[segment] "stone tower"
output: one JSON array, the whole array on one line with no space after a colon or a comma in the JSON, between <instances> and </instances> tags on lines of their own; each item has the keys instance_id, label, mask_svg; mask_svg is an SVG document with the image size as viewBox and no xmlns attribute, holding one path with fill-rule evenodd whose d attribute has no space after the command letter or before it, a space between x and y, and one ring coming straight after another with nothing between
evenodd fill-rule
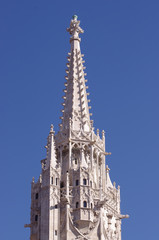
<instances>
[{"instance_id":1,"label":"stone tower","mask_svg":"<svg viewBox=\"0 0 159 240\"><path fill-rule=\"evenodd\" d=\"M67 31L71 34L70 38L71 50L67 57L68 61L67 65L65 86L63 100L64 98L60 128L58 133L54 135L53 124L51 127L46 146L47 152L46 158L41 161L42 167L42 171L37 182L32 181L31 192L31 215L30 219L31 223L25 226L31 228L30 240L73 240L77 239L86 240L121 240L121 219L129 217L120 213L120 187L117 187L110 181L108 165L105 169L106 160L106 156L111 154L105 151L105 134L103 130L101 138L99 134L99 129L95 134L92 120L90 120L90 116L88 103L91 101L87 99L88 95L84 70L84 64L83 56L80 49L80 41L79 34L83 33L76 16L74 16Z\"/></svg>"}]
</instances>

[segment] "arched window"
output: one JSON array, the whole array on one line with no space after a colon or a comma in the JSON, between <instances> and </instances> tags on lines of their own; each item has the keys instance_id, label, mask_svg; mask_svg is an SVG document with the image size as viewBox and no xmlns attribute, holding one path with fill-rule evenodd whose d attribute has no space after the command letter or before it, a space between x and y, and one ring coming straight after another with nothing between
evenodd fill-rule
<instances>
[{"instance_id":1,"label":"arched window","mask_svg":"<svg viewBox=\"0 0 159 240\"><path fill-rule=\"evenodd\" d=\"M55 209L59 208L58 207L57 203L55 206Z\"/></svg>"},{"instance_id":2,"label":"arched window","mask_svg":"<svg viewBox=\"0 0 159 240\"><path fill-rule=\"evenodd\" d=\"M37 223L38 219L38 215L35 215L35 220Z\"/></svg>"},{"instance_id":3,"label":"arched window","mask_svg":"<svg viewBox=\"0 0 159 240\"><path fill-rule=\"evenodd\" d=\"M53 184L53 177L51 177L51 184Z\"/></svg>"},{"instance_id":4,"label":"arched window","mask_svg":"<svg viewBox=\"0 0 159 240\"><path fill-rule=\"evenodd\" d=\"M64 182L61 182L60 187L63 188L64 186Z\"/></svg>"},{"instance_id":5,"label":"arched window","mask_svg":"<svg viewBox=\"0 0 159 240\"><path fill-rule=\"evenodd\" d=\"M79 180L76 180L76 186L80 185L79 184Z\"/></svg>"},{"instance_id":6,"label":"arched window","mask_svg":"<svg viewBox=\"0 0 159 240\"><path fill-rule=\"evenodd\" d=\"M91 202L91 210L93 208L93 204Z\"/></svg>"},{"instance_id":7,"label":"arched window","mask_svg":"<svg viewBox=\"0 0 159 240\"><path fill-rule=\"evenodd\" d=\"M75 164L79 163L77 162L77 158L75 158Z\"/></svg>"},{"instance_id":8,"label":"arched window","mask_svg":"<svg viewBox=\"0 0 159 240\"><path fill-rule=\"evenodd\" d=\"M79 208L79 202L76 202L76 208Z\"/></svg>"},{"instance_id":9,"label":"arched window","mask_svg":"<svg viewBox=\"0 0 159 240\"><path fill-rule=\"evenodd\" d=\"M56 185L58 185L58 178L56 178Z\"/></svg>"},{"instance_id":10,"label":"arched window","mask_svg":"<svg viewBox=\"0 0 159 240\"><path fill-rule=\"evenodd\" d=\"M83 207L86 208L87 206L87 202L85 200L83 203Z\"/></svg>"},{"instance_id":11,"label":"arched window","mask_svg":"<svg viewBox=\"0 0 159 240\"><path fill-rule=\"evenodd\" d=\"M83 185L86 185L87 183L87 181L84 177L83 181Z\"/></svg>"}]
</instances>

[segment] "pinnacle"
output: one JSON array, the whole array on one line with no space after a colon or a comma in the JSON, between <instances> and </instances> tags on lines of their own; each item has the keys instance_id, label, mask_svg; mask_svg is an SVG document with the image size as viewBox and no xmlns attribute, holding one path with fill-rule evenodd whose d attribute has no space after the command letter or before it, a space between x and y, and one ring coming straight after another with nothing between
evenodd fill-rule
<instances>
[{"instance_id":1,"label":"pinnacle","mask_svg":"<svg viewBox=\"0 0 159 240\"><path fill-rule=\"evenodd\" d=\"M83 71L86 67L82 64L86 61L83 60L83 54L81 54L80 45L79 33L83 32L79 25L81 21L77 21L77 17L75 15L72 21L71 19L70 27L66 30L72 35L70 40L71 46L71 50L67 57L68 61L66 64L67 67L66 72L67 75L65 77L66 80L64 92L65 93L63 97L64 101L62 104L64 108L63 108L62 112L63 114L61 118L62 120L62 125L60 125L60 129L62 130L70 128L69 127L69 118L71 118L72 122L72 126L74 130L80 130L80 126L82 125L84 131L90 131L91 129L90 116L89 109L91 109L91 106L88 106L88 102L91 100L87 100L87 96L90 94L85 91L89 88L84 84L88 81L84 77L88 74Z\"/></svg>"},{"instance_id":2,"label":"pinnacle","mask_svg":"<svg viewBox=\"0 0 159 240\"><path fill-rule=\"evenodd\" d=\"M106 171L109 172L110 170L107 164L106 166Z\"/></svg>"},{"instance_id":3,"label":"pinnacle","mask_svg":"<svg viewBox=\"0 0 159 240\"><path fill-rule=\"evenodd\" d=\"M53 124L51 124L50 129L50 133L54 133L53 128L54 128Z\"/></svg>"},{"instance_id":4,"label":"pinnacle","mask_svg":"<svg viewBox=\"0 0 159 240\"><path fill-rule=\"evenodd\" d=\"M112 188L113 188L113 185L110 179L109 172L110 170L107 164L106 167L106 181L107 187Z\"/></svg>"},{"instance_id":5,"label":"pinnacle","mask_svg":"<svg viewBox=\"0 0 159 240\"><path fill-rule=\"evenodd\" d=\"M48 138L47 147L46 145L47 153L47 164L46 168L49 168L47 167L52 166L54 169L56 165L56 153L55 148L54 135L53 124L51 124L50 131Z\"/></svg>"}]
</instances>

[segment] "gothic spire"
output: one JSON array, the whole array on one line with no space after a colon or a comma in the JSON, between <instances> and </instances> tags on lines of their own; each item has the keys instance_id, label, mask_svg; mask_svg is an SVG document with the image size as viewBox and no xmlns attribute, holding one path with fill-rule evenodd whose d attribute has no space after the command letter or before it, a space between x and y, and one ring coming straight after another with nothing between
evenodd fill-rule
<instances>
[{"instance_id":1,"label":"gothic spire","mask_svg":"<svg viewBox=\"0 0 159 240\"><path fill-rule=\"evenodd\" d=\"M48 142L46 147L47 149L47 155L46 170L50 165L50 167L55 168L57 163L55 148L54 136L53 125L51 124L50 130L48 138Z\"/></svg>"},{"instance_id":2,"label":"gothic spire","mask_svg":"<svg viewBox=\"0 0 159 240\"><path fill-rule=\"evenodd\" d=\"M89 95L90 94L86 92L87 87L88 88L84 83L88 81L85 78L86 73L84 73L85 66L84 68L83 64L84 62L83 60L80 48L80 43L81 39L79 38L79 34L84 32L80 26L80 21L77 20L77 16L75 15L74 15L72 21L71 19L70 27L66 29L70 34L71 35L70 39L71 49L70 53L68 53L68 60L66 72L67 74L65 78L66 80L64 92L65 93L63 106L65 107L62 111L64 115L60 118L62 119L61 130L64 130L69 128L69 119L71 119L72 125L72 129L74 130L78 130L82 127L84 131L90 131L91 126L90 123L90 119L89 108L88 104L87 95Z\"/></svg>"}]
</instances>

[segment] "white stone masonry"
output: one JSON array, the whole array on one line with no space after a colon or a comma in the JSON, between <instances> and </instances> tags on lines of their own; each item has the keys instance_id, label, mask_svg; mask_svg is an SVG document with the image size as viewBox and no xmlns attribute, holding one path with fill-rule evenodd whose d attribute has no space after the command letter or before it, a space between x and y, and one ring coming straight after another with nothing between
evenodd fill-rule
<instances>
[{"instance_id":1,"label":"white stone masonry","mask_svg":"<svg viewBox=\"0 0 159 240\"><path fill-rule=\"evenodd\" d=\"M71 51L68 55L68 60L66 72L66 80L63 99L64 99L60 128L58 133L54 136L53 125L51 126L46 147L47 151L46 158L41 161L42 167L42 171L37 182L33 179L31 187L31 211L30 224L25 226L31 228L30 240L121 240L121 219L129 217L126 215L122 215L120 211L120 187L116 187L111 181L109 174L109 169L106 165L106 157L111 154L105 151L105 133L103 130L100 136L99 129L95 134L92 120L90 120L90 116L87 96L88 96L85 76L83 55L81 55L79 34L84 32L80 26L80 22L75 15L71 21L70 26L67 30L70 34Z\"/></svg>"}]
</instances>

